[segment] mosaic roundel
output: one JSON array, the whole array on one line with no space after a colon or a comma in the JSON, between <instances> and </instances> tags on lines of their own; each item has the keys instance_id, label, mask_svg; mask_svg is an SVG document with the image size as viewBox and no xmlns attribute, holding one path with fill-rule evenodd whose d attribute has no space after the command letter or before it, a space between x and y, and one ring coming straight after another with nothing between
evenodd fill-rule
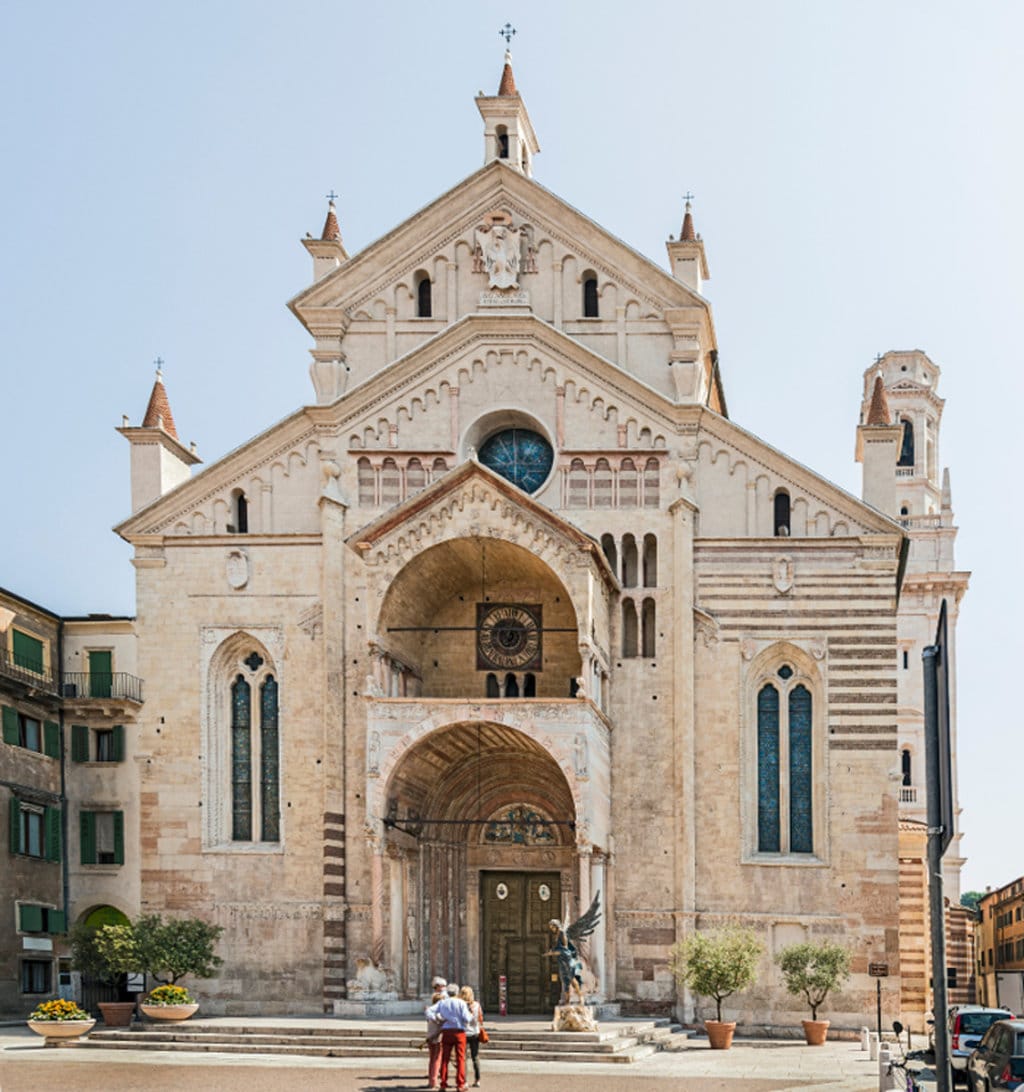
<instances>
[{"instance_id":1,"label":"mosaic roundel","mask_svg":"<svg viewBox=\"0 0 1024 1092\"><path fill-rule=\"evenodd\" d=\"M553 462L553 449L543 436L531 430L512 428L495 433L484 442L479 451L478 458L481 463L528 493L532 493L539 489L548 478Z\"/></svg>"}]
</instances>

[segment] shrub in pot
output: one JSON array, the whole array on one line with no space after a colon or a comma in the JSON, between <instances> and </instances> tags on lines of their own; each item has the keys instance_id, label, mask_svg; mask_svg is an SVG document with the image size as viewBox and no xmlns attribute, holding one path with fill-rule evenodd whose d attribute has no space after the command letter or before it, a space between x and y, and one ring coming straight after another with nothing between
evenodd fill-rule
<instances>
[{"instance_id":1,"label":"shrub in pot","mask_svg":"<svg viewBox=\"0 0 1024 1092\"><path fill-rule=\"evenodd\" d=\"M755 981L758 962L763 952L763 946L752 930L735 926L730 926L722 929L704 932L697 931L675 945L671 951L670 966L677 981L699 996L713 998L716 1003L716 1021L706 1020L705 1025L712 1049L728 1049L731 1045L736 1023L722 1021L722 1001L734 993L749 987Z\"/></svg>"},{"instance_id":2,"label":"shrub in pot","mask_svg":"<svg viewBox=\"0 0 1024 1092\"><path fill-rule=\"evenodd\" d=\"M829 993L843 984L850 976L850 956L847 949L830 941L806 942L788 946L776 955L776 961L782 972L786 987L790 994L804 997L810 1007L812 1019L802 1021L807 1045L822 1045L826 1038L830 1021L817 1019L818 1010L824 1003Z\"/></svg>"},{"instance_id":3,"label":"shrub in pot","mask_svg":"<svg viewBox=\"0 0 1024 1092\"><path fill-rule=\"evenodd\" d=\"M110 986L118 984L124 975L133 969L134 951L130 943L126 943L121 939L114 943L104 943L100 938L101 928L80 923L71 930L70 940L72 964L73 968L92 979ZM135 1009L135 1000L113 1000L97 1002L107 1026L129 1026Z\"/></svg>"}]
</instances>

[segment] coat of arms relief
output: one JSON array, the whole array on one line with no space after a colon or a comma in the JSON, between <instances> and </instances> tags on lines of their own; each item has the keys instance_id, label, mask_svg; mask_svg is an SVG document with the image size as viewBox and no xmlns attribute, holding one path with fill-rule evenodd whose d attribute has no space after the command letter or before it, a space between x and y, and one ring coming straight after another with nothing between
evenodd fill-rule
<instances>
[{"instance_id":1,"label":"coat of arms relief","mask_svg":"<svg viewBox=\"0 0 1024 1092\"><path fill-rule=\"evenodd\" d=\"M520 284L520 274L537 273L536 252L532 226L528 224L514 225L512 215L504 211L494 211L485 215L484 222L474 231L473 272L486 273L491 291L483 295L492 303L509 297L494 296L493 290L518 292L522 294ZM513 297L518 302L526 301Z\"/></svg>"}]
</instances>

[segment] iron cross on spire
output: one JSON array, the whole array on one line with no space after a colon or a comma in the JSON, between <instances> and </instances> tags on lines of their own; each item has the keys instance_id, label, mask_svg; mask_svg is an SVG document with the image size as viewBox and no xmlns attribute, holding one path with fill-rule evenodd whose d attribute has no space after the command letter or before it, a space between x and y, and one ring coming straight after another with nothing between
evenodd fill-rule
<instances>
[{"instance_id":1,"label":"iron cross on spire","mask_svg":"<svg viewBox=\"0 0 1024 1092\"><path fill-rule=\"evenodd\" d=\"M695 199L695 195L688 191L682 196L687 205Z\"/></svg>"},{"instance_id":2,"label":"iron cross on spire","mask_svg":"<svg viewBox=\"0 0 1024 1092\"><path fill-rule=\"evenodd\" d=\"M162 374L163 364L164 366L164 361L162 357L158 356L153 362L156 368L158 374Z\"/></svg>"},{"instance_id":3,"label":"iron cross on spire","mask_svg":"<svg viewBox=\"0 0 1024 1092\"><path fill-rule=\"evenodd\" d=\"M332 189L326 196L329 201L335 201L340 196Z\"/></svg>"},{"instance_id":4,"label":"iron cross on spire","mask_svg":"<svg viewBox=\"0 0 1024 1092\"><path fill-rule=\"evenodd\" d=\"M505 39L507 45L509 45L513 36L516 34L516 29L508 22L499 30L499 35Z\"/></svg>"}]
</instances>

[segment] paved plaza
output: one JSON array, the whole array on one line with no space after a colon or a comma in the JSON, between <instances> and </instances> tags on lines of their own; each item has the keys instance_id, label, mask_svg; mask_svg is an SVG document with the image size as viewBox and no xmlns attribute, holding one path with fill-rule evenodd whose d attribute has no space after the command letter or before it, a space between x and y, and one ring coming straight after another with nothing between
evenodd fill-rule
<instances>
[{"instance_id":1,"label":"paved plaza","mask_svg":"<svg viewBox=\"0 0 1024 1092\"><path fill-rule=\"evenodd\" d=\"M291 1092L425 1092L426 1056L418 1067L410 1057L339 1059L164 1052L130 1049L116 1052L83 1046L59 1049L45 1048L28 1028L0 1028L0 1092L41 1092L58 1089L73 1092L126 1092L153 1087L214 1092ZM676 1049L666 1050L634 1064L488 1061L485 1047L481 1048L482 1088L492 1092L606 1092L637 1087L643 1092L778 1092L800 1089L827 1092L878 1092L877 1066L855 1041L830 1042L820 1048L809 1048L800 1041L736 1040L730 1052L710 1051L706 1039L680 1039Z\"/></svg>"}]
</instances>

